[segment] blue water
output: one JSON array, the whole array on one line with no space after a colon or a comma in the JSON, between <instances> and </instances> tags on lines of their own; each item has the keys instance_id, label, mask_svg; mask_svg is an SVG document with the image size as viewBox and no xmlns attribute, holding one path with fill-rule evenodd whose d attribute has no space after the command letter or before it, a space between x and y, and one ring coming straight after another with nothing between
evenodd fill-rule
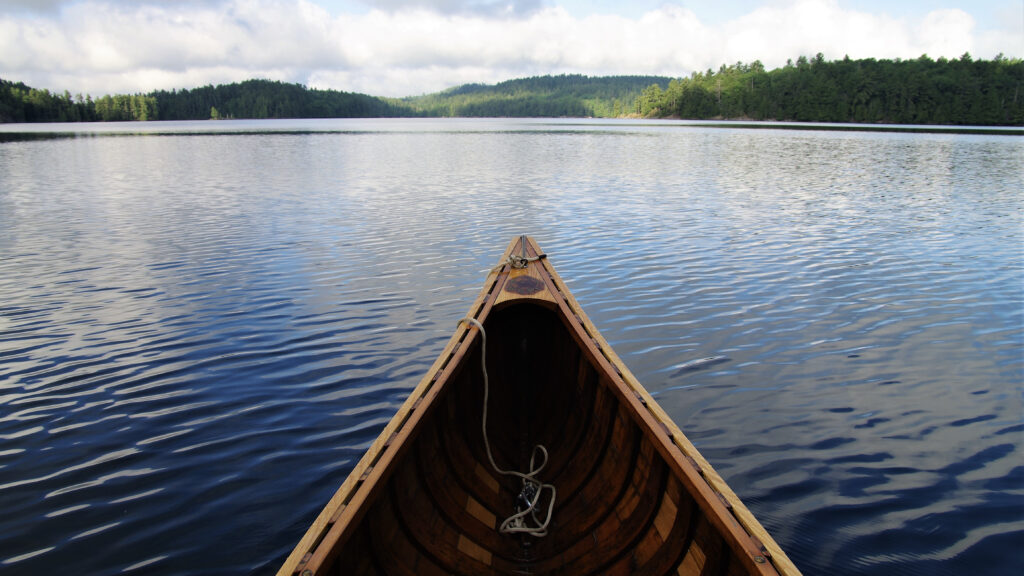
<instances>
[{"instance_id":1,"label":"blue water","mask_svg":"<svg viewBox=\"0 0 1024 576\"><path fill-rule=\"evenodd\" d=\"M1024 563L1024 143L1020 136L731 129L672 122L469 120L362 120L169 123L49 126L29 140L9 134L41 127L1 127L0 160L0 574L271 574L439 352L511 238L525 232L535 237L607 340L807 574L1009 574Z\"/></svg>"}]
</instances>

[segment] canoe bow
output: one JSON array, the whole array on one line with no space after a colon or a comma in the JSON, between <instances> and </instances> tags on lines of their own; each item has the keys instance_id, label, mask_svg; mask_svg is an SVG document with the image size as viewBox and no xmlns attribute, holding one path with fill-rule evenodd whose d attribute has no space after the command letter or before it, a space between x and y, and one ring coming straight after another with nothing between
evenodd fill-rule
<instances>
[{"instance_id":1,"label":"canoe bow","mask_svg":"<svg viewBox=\"0 0 1024 576\"><path fill-rule=\"evenodd\" d=\"M401 565L414 573L562 573L651 572L655 556L669 558L660 573L699 574L704 566L719 562L721 574L799 575L799 571L765 529L634 376L593 325L536 243L525 235L510 242L499 265L492 270L467 316L486 326L491 321L510 327L516 322L499 318L524 315L522 311L543 310L563 327L576 348L583 380L600 382L589 405L593 408L617 403L605 425L608 439L628 420L636 438L631 440L635 462L658 461L650 466L665 470L665 479L647 482L661 491L635 500L652 500L643 522L615 518L643 505L610 503L605 521L569 511L587 508L582 501L556 504L549 540L559 542L560 512L568 514L560 530L579 534L562 538L564 548L525 536L493 535L472 531L459 516L465 512L485 524L501 523L489 492L477 493L474 485L498 485L488 466L475 465L470 480L459 479L458 502L466 501L465 510L437 512L441 504L420 511L448 519L448 527L433 519L436 533L419 541L442 543L428 546L408 535L416 521L405 520L398 537L388 518L401 525L405 500L433 481L412 476L433 474L422 463L432 458L415 453L424 445L456 462L454 444L465 444L462 453L472 453L476 440L461 440L480 430L465 426L469 434L435 430L458 425L437 423L447 405L450 416L471 402L452 400L453 380L474 380L478 365L480 332L468 322L461 322L438 358L312 524L278 572L278 576L342 573L401 573ZM392 555L391 551L367 560L360 551L389 539L395 539L394 566L382 566ZM627 531L632 526L642 534L619 534L631 544L598 544L599 536ZM614 469L613 457L595 455L592 471ZM580 551L586 546L604 549L623 548L604 559ZM621 484L641 484L640 472L621 471ZM582 482L570 473L572 456L562 458L563 476ZM575 518L588 518L586 527L567 526ZM659 541L670 553L652 550ZM685 507L693 518L681 519ZM499 538L513 539L514 543L505 545ZM494 346L488 342L488 360Z\"/></svg>"}]
</instances>

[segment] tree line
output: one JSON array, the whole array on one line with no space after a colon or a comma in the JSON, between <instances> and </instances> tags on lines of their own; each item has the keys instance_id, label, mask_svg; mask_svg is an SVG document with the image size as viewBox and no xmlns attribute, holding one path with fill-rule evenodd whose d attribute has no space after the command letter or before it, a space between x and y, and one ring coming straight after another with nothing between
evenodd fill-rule
<instances>
[{"instance_id":1,"label":"tree line","mask_svg":"<svg viewBox=\"0 0 1024 576\"><path fill-rule=\"evenodd\" d=\"M627 76L593 77L577 74L553 75L508 80L494 85L468 84L449 89L439 93L403 99L403 102L419 113L430 116L473 117L619 117L632 113L635 102L644 90L651 86L667 88L670 78L654 76Z\"/></svg>"},{"instance_id":2,"label":"tree line","mask_svg":"<svg viewBox=\"0 0 1024 576\"><path fill-rule=\"evenodd\" d=\"M330 90L311 89L301 85L267 80L248 80L243 82L216 86L207 86L191 89L152 92L159 109L159 120L189 120L227 118L267 119L272 118L329 118L411 116L404 106L384 99L362 94Z\"/></svg>"},{"instance_id":3,"label":"tree line","mask_svg":"<svg viewBox=\"0 0 1024 576\"><path fill-rule=\"evenodd\" d=\"M311 89L301 85L265 80L249 80L238 83L178 90L160 90L145 94L105 96L94 100L91 96L59 94L0 79L0 122L52 122L146 120L169 120L294 118L503 116L508 117L615 117L631 113L636 99L649 86L668 87L669 78L649 76L590 77L582 75L559 75L510 80L494 85L468 84L434 94L398 99L390 99L340 91Z\"/></svg>"},{"instance_id":4,"label":"tree line","mask_svg":"<svg viewBox=\"0 0 1024 576\"><path fill-rule=\"evenodd\" d=\"M259 80L190 89L98 97L55 93L0 79L0 122L56 122L146 120L189 120L229 118L459 117L674 117L686 119L734 119L911 124L998 125L1024 125L1024 61L999 56L989 61L972 59L968 53L957 59L876 60L872 59L826 61L821 53L812 58L803 56L769 72L760 61L722 66L675 79L656 76L591 77L577 74L514 79L493 85L467 84L436 93L396 100L340 91L312 89L298 84Z\"/></svg>"},{"instance_id":5,"label":"tree line","mask_svg":"<svg viewBox=\"0 0 1024 576\"><path fill-rule=\"evenodd\" d=\"M158 119L156 98L151 95L134 94L130 95L105 95L94 100L91 96L78 94L73 97L68 91L61 93L52 93L48 90L31 88L20 82L12 82L0 79L0 122L68 122L101 121L152 120Z\"/></svg>"},{"instance_id":6,"label":"tree line","mask_svg":"<svg viewBox=\"0 0 1024 576\"><path fill-rule=\"evenodd\" d=\"M416 115L406 104L366 95L339 91L310 89L301 85L265 80L251 80L231 84L170 91L162 90L141 94L104 96L94 99L90 96L52 93L48 90L31 88L22 83L0 79L0 122L47 122L189 120L228 118L317 118L407 116Z\"/></svg>"},{"instance_id":7,"label":"tree line","mask_svg":"<svg viewBox=\"0 0 1024 576\"><path fill-rule=\"evenodd\" d=\"M673 79L666 88L658 85L650 85L636 101L635 114L646 117L676 117L688 119L741 119L822 122L976 125L1024 125L1024 61L998 56L992 61L972 59L968 53L956 60L932 59L925 55L913 60L879 60L871 59L826 61L820 52L812 59L803 56L781 68L767 72L759 61L723 66L717 71L696 72L688 78Z\"/></svg>"}]
</instances>

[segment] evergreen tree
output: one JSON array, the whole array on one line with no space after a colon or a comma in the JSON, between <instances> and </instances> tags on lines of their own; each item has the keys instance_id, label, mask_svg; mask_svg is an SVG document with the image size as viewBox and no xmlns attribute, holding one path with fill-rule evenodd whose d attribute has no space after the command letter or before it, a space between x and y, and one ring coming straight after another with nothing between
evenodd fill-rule
<instances>
[{"instance_id":1,"label":"evergreen tree","mask_svg":"<svg viewBox=\"0 0 1024 576\"><path fill-rule=\"evenodd\" d=\"M580 75L544 76L511 80L492 85L468 84L434 94L402 99L387 99L347 92L311 89L301 85L264 80L140 94L102 96L59 94L0 79L0 122L111 121L181 120L216 118L299 118L417 116L484 116L599 117L631 115L698 119L733 118L835 122L999 125L1024 125L1024 62L1001 55L990 61L976 60L967 52L957 59L932 59L925 55L913 60L844 59L830 63L821 52L810 58L802 56L771 72L759 61L726 65L674 79L650 76L591 77Z\"/></svg>"},{"instance_id":2,"label":"evergreen tree","mask_svg":"<svg viewBox=\"0 0 1024 576\"><path fill-rule=\"evenodd\" d=\"M718 72L697 73L671 82L659 101L650 101L651 92L638 97L635 107L642 114L662 117L674 115L688 119L743 118L827 122L896 123L984 125L1024 125L1024 100L1020 95L1024 77L1024 62L999 56L993 61L973 60L968 53L955 61L933 60L925 55L915 60L897 61L868 59L828 62L820 52L812 59L800 55L794 65L791 59L785 67L768 72L760 62L722 66Z\"/></svg>"}]
</instances>

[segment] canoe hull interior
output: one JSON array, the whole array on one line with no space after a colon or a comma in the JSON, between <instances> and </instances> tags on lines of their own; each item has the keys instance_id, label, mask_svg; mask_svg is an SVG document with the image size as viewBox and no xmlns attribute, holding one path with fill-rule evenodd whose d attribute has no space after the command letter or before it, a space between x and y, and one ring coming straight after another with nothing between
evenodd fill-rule
<instances>
[{"instance_id":1,"label":"canoe hull interior","mask_svg":"<svg viewBox=\"0 0 1024 576\"><path fill-rule=\"evenodd\" d=\"M625 409L615 398L609 385L582 352L554 312L540 305L516 304L493 313L486 323L489 384L488 433L495 461L501 469L528 470L535 443L547 446L549 461L537 478L556 486L558 494L548 537L500 534L497 529L502 520L514 512L522 480L494 472L487 457L481 427L483 392L480 346L476 344L408 446L406 454L334 564L336 574L701 574L746 574L725 545Z\"/></svg>"},{"instance_id":2,"label":"canoe hull interior","mask_svg":"<svg viewBox=\"0 0 1024 576\"><path fill-rule=\"evenodd\" d=\"M278 574L484 575L555 574L677 574L681 575L800 574L777 545L605 343L546 261L540 258L521 269L504 268L493 272L469 315L483 322L484 331L462 324L440 358L311 527ZM501 533L498 526L515 511L523 483L520 478L496 472L488 457L483 427L485 385L480 355L486 355L488 389L486 436L498 469L529 471L536 444L546 447L548 458L536 480L553 485L558 492L546 537ZM525 238L527 255L539 256L539 248ZM524 251L524 245L513 242L505 256ZM546 493L538 506L546 510Z\"/></svg>"}]
</instances>

